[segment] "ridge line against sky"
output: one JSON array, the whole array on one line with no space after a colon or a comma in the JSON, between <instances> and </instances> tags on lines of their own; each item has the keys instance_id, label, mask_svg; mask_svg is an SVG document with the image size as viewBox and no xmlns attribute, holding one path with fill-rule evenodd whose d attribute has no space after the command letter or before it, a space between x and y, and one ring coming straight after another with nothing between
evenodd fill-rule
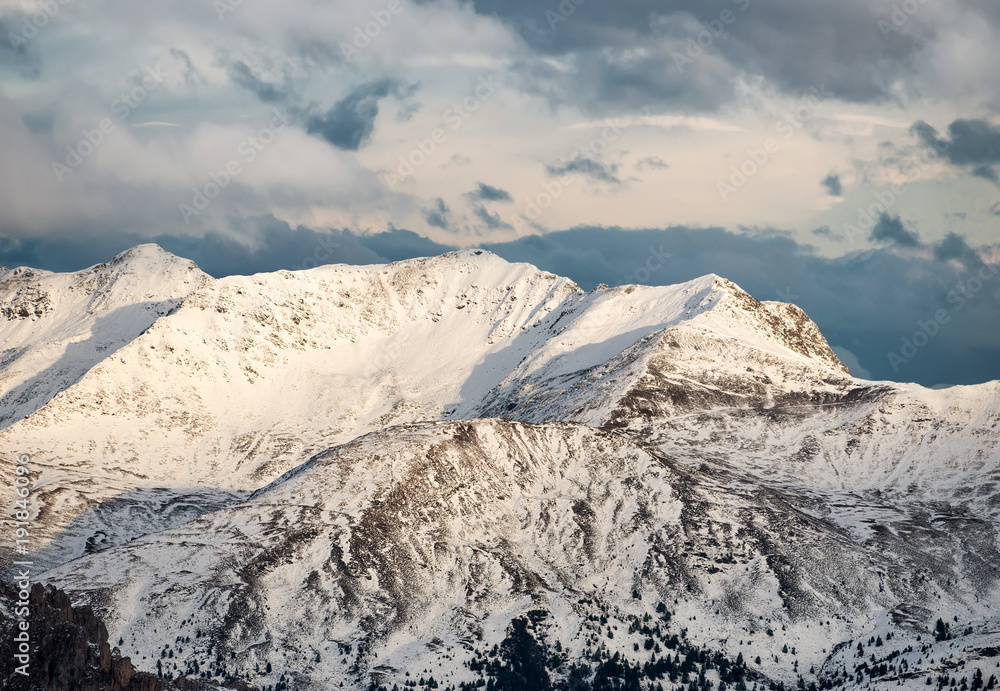
<instances>
[{"instance_id":1,"label":"ridge line against sky","mask_svg":"<svg viewBox=\"0 0 1000 691\"><path fill-rule=\"evenodd\" d=\"M148 6L117 0L0 0L0 263L69 269L103 260L128 247L151 239L218 274L303 266L329 231L344 241L320 261L365 261L433 253L452 247L485 246L587 283L673 283L709 271L730 277L761 299L784 299L804 306L860 373L933 385L1000 379L1000 292L989 279L967 297L954 292L999 258L1000 214L1000 5L992 0L669 0L549 0L413 0L248 2L172 0ZM921 330L936 332L910 358L901 355ZM950 322L935 326L941 309Z\"/></svg>"},{"instance_id":2,"label":"ridge line against sky","mask_svg":"<svg viewBox=\"0 0 1000 691\"><path fill-rule=\"evenodd\" d=\"M481 246L512 262L526 262L576 281L586 291L602 283L614 286L626 284L671 285L713 273L729 278L760 300L790 302L802 307L817 324L837 353L856 376L935 386L1000 381L1000 244L972 249L960 236L950 235L935 244L908 237L884 247L828 258L783 232L745 229L738 233L719 228L674 227L662 229L583 227ZM408 230L397 229L373 234L293 228L273 217L255 219L256 246L250 247L215 233L202 238L163 235L151 239L168 251L191 260L215 277L288 269L303 270L326 264L373 264L441 254L458 247L439 244ZM105 261L146 239L134 234L109 238L76 236L25 241L0 240L0 265L23 266L71 272ZM885 215L871 233L892 235L897 221Z\"/></svg>"}]
</instances>

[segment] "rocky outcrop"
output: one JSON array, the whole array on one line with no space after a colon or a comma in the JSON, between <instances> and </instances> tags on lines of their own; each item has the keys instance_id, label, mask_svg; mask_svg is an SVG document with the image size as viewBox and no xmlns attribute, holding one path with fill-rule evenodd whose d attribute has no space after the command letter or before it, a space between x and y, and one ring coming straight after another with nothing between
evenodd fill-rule
<instances>
[{"instance_id":1,"label":"rocky outcrop","mask_svg":"<svg viewBox=\"0 0 1000 691\"><path fill-rule=\"evenodd\" d=\"M35 583L32 587L27 605L30 642L29 660L25 668L14 656L17 643L13 640L20 628L14 609L19 594L4 583L0 588L2 607L0 650L2 688L17 691L146 691L212 690L221 687L201 680L179 679L173 682L136 670L129 657L122 656L119 650L110 646L107 627L89 606L74 607L68 594L56 588ZM250 687L241 683L227 687L249 691Z\"/></svg>"}]
</instances>

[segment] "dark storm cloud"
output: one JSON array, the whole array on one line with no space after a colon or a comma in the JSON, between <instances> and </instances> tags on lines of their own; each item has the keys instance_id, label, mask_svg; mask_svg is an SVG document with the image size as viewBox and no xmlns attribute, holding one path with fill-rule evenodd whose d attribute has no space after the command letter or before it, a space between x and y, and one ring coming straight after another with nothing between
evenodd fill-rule
<instances>
[{"instance_id":1,"label":"dark storm cloud","mask_svg":"<svg viewBox=\"0 0 1000 691\"><path fill-rule=\"evenodd\" d=\"M899 217L891 217L883 211L871 232L870 239L875 242L886 242L906 247L916 247L920 245L919 237L916 233L905 228Z\"/></svg>"},{"instance_id":2,"label":"dark storm cloud","mask_svg":"<svg viewBox=\"0 0 1000 691\"><path fill-rule=\"evenodd\" d=\"M283 104L304 127L309 134L320 137L338 148L349 151L357 151L369 141L374 131L375 122L380 110L379 102L390 95L403 100L400 115L400 119L407 119L420 109L418 104L404 100L416 91L417 85L406 87L394 79L382 78L357 85L324 112L316 102L304 108L286 76L280 85L261 78L245 61L237 60L229 66L230 78L237 84L254 94L264 103Z\"/></svg>"},{"instance_id":3,"label":"dark storm cloud","mask_svg":"<svg viewBox=\"0 0 1000 691\"><path fill-rule=\"evenodd\" d=\"M791 301L803 308L818 324L831 344L851 350L875 378L915 381L926 385L973 383L1000 378L1000 274L994 282L980 280L981 287L970 298L961 292L985 268L977 253L957 234L935 245L933 258L878 249L832 259L816 255L811 248L779 234L739 234L716 228L673 228L648 230L626 230L614 228L580 228L483 246L510 261L523 261L572 279L588 290L601 283L613 285L637 282L659 285L674 284L712 273L727 277L759 299ZM163 235L153 239L167 250L192 259L213 276L302 268L328 263L378 263L439 254L452 249L400 228L365 236L347 231L322 231L291 227L270 217L248 220L242 232L254 240L247 246L215 234L200 238ZM137 236L70 235L29 240L0 239L0 265L27 265L53 270L77 270L108 259L131 246L150 240ZM947 310L949 321L917 356L894 370L887 356L941 309Z\"/></svg>"},{"instance_id":4,"label":"dark storm cloud","mask_svg":"<svg viewBox=\"0 0 1000 691\"><path fill-rule=\"evenodd\" d=\"M509 224L503 221L497 213L491 212L481 205L477 205L473 211L477 218L489 229L494 230L502 228L510 228Z\"/></svg>"},{"instance_id":5,"label":"dark storm cloud","mask_svg":"<svg viewBox=\"0 0 1000 691\"><path fill-rule=\"evenodd\" d=\"M982 165L973 168L972 173L975 176L983 178L992 182L1000 184L1000 175L996 167L988 165Z\"/></svg>"},{"instance_id":6,"label":"dark storm cloud","mask_svg":"<svg viewBox=\"0 0 1000 691\"><path fill-rule=\"evenodd\" d=\"M910 130L927 146L932 148L947 161L956 166L965 168L975 175L997 182L1000 165L1000 128L983 119L957 119L948 126L948 137L942 137L936 129L923 121L917 121Z\"/></svg>"},{"instance_id":7,"label":"dark storm cloud","mask_svg":"<svg viewBox=\"0 0 1000 691\"><path fill-rule=\"evenodd\" d=\"M918 120L910 127L910 132L914 134L925 144L933 148L940 153L944 153L947 148L947 142L941 138L936 128L922 120Z\"/></svg>"},{"instance_id":8,"label":"dark storm cloud","mask_svg":"<svg viewBox=\"0 0 1000 691\"><path fill-rule=\"evenodd\" d=\"M294 228L270 216L241 220L239 229L247 242L239 242L228 236L210 233L203 237L163 235L153 237L124 233L112 235L88 232L78 232L65 235L23 239L0 237L0 265L11 267L24 265L58 271L76 271L107 260L137 244L155 242L168 251L193 260L205 272L217 277L236 274L248 274L286 269L309 268L318 264L335 263L365 264L383 261L384 257L363 245L357 235L339 231L317 231L302 227Z\"/></svg>"},{"instance_id":9,"label":"dark storm cloud","mask_svg":"<svg viewBox=\"0 0 1000 691\"><path fill-rule=\"evenodd\" d=\"M455 250L455 247L438 244L409 230L395 228L377 234L353 236L345 232L345 236L355 239L360 246L376 254L379 258L379 262L387 261L392 262L418 257L437 256L446 252Z\"/></svg>"},{"instance_id":10,"label":"dark storm cloud","mask_svg":"<svg viewBox=\"0 0 1000 691\"><path fill-rule=\"evenodd\" d=\"M318 135L335 146L344 150L356 151L371 138L379 111L379 101L390 95L401 95L401 88L399 83L391 79L381 79L358 85L325 112L313 113L306 117L306 129L311 134Z\"/></svg>"},{"instance_id":11,"label":"dark storm cloud","mask_svg":"<svg viewBox=\"0 0 1000 691\"><path fill-rule=\"evenodd\" d=\"M453 249L433 242L410 231L394 229L374 235L361 235L342 230L315 230L303 227L294 228L270 216L241 220L238 230L247 241L241 242L227 236L211 233L203 237L162 235L151 238L133 234L106 235L87 233L75 233L57 237L16 239L0 235L0 267L28 266L56 271L76 271L103 262L138 244L154 242L170 252L192 260L204 271L213 276L242 275L286 269L295 270L336 263L359 264L382 263L420 256L434 256Z\"/></svg>"},{"instance_id":12,"label":"dark storm cloud","mask_svg":"<svg viewBox=\"0 0 1000 691\"><path fill-rule=\"evenodd\" d=\"M938 243L934 247L934 257L940 261L957 260L970 269L980 266L983 262L978 253L971 247L967 243L963 237L954 233L950 233Z\"/></svg>"},{"instance_id":13,"label":"dark storm cloud","mask_svg":"<svg viewBox=\"0 0 1000 691\"><path fill-rule=\"evenodd\" d=\"M482 201L505 202L512 202L512 197L509 192L500 188L489 185L479 181L476 189L470 192L468 196L472 199Z\"/></svg>"},{"instance_id":14,"label":"dark storm cloud","mask_svg":"<svg viewBox=\"0 0 1000 691\"><path fill-rule=\"evenodd\" d=\"M842 184L838 175L834 173L830 173L821 181L821 185L827 189L828 193L832 196L842 196L843 189L842 188Z\"/></svg>"},{"instance_id":15,"label":"dark storm cloud","mask_svg":"<svg viewBox=\"0 0 1000 691\"><path fill-rule=\"evenodd\" d=\"M450 229L450 221L449 219L450 209L441 198L437 198L435 206L431 209L425 212L425 221L431 226L446 230Z\"/></svg>"},{"instance_id":16,"label":"dark storm cloud","mask_svg":"<svg viewBox=\"0 0 1000 691\"><path fill-rule=\"evenodd\" d=\"M602 116L647 109L650 113L668 110L699 111L714 111L733 99L739 72L718 61L705 60L697 61L682 73L675 68L670 54L657 47L639 54L632 55L626 60L619 60L601 50L584 51L573 55L572 68L556 67L543 60L523 60L512 67L514 85L528 93L547 99L554 107L573 106Z\"/></svg>"},{"instance_id":17,"label":"dark storm cloud","mask_svg":"<svg viewBox=\"0 0 1000 691\"><path fill-rule=\"evenodd\" d=\"M714 108L723 85L735 83L740 74L762 75L787 93L805 94L822 85L836 97L855 102L880 101L891 97L890 85L913 75L913 59L931 35L918 19L910 19L904 29L883 37L878 21L890 21L892 6L860 0L837 2L790 2L786 0L676 0L656 5L645 0L597 1L473 0L479 14L496 16L513 27L537 53L552 55L574 54L578 97L586 98L590 90L619 96L626 108L669 101L691 108ZM655 54L658 47L667 45L667 53ZM677 55L681 56L683 71L677 69ZM710 64L725 64L725 68L709 69ZM712 88L703 88L710 79Z\"/></svg>"},{"instance_id":18,"label":"dark storm cloud","mask_svg":"<svg viewBox=\"0 0 1000 691\"><path fill-rule=\"evenodd\" d=\"M608 165L583 156L562 165L549 165L545 167L549 176L557 177L569 174L581 174L597 181L620 184L621 180L617 176L618 165Z\"/></svg>"}]
</instances>

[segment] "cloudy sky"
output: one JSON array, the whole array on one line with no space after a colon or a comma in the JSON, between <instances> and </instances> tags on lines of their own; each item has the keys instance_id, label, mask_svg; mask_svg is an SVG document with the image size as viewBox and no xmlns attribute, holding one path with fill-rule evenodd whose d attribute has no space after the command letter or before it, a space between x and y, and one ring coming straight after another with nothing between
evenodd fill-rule
<instances>
[{"instance_id":1,"label":"cloudy sky","mask_svg":"<svg viewBox=\"0 0 1000 691\"><path fill-rule=\"evenodd\" d=\"M217 275L345 262L393 260L475 245L570 276L587 289L599 282L671 284L710 272L728 276L761 299L794 301L808 311L856 374L932 385L963 384L1000 378L1000 7L995 0L549 0L377 0L348 2L233 0L0 0L0 263L63 270L84 268L139 242L155 241Z\"/></svg>"}]
</instances>

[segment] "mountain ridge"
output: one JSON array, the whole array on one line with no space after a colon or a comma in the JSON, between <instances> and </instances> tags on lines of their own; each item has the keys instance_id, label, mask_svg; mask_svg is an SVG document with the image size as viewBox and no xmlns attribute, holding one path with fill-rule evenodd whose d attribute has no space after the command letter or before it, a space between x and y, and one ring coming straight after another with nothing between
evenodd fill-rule
<instances>
[{"instance_id":1,"label":"mountain ridge","mask_svg":"<svg viewBox=\"0 0 1000 691\"><path fill-rule=\"evenodd\" d=\"M199 517L191 523L68 563L46 575L52 582L85 598L123 628L115 629L133 658L154 656L163 639L150 630L176 630L182 618L213 634L189 653L204 662L214 647L239 652L236 668L246 671L280 661L304 687L342 678L363 685L377 667L381 684L403 683L404 672L434 667L443 683L470 683L478 677L463 666L503 639L507 622L531 611L546 612L561 649L585 658L594 653L593 599L620 630L601 645L641 664L631 645L643 640L630 626L666 601L677 624L666 629L699 647L711 643L735 658L747 637L764 640L751 650L777 659L748 666L772 680L794 681L798 665L830 666L826 679L847 677L852 663L823 654L838 644L892 632L887 612L944 610L962 622L991 617L983 595L994 591L1000 575L975 563L952 565L952 537L913 526L905 537L886 534L871 546L811 511L801 496L762 488L720 469L688 467L616 433L576 424L484 420L412 423L370 434L319 455L237 505ZM892 651L909 648L932 621L899 631ZM921 681L941 669L906 653ZM952 529L988 550L975 524ZM966 568L978 569L979 581L956 580ZM414 645L434 635L442 647ZM302 613L293 623L281 619L287 610ZM177 612L157 606L161 600L174 601ZM1000 558L994 543L988 559Z\"/></svg>"},{"instance_id":2,"label":"mountain ridge","mask_svg":"<svg viewBox=\"0 0 1000 691\"><path fill-rule=\"evenodd\" d=\"M32 457L34 553L46 579L98 610L135 664L174 652L173 674L196 668L266 686L291 678L303 688L406 684L405 672L435 669L454 688L500 674L491 646L536 645L550 661L540 673L567 684L574 665L595 662L588 676L595 685L608 655L652 683L676 665L707 673L714 683L858 685L865 676L919 683L947 673L948 641L921 642L937 614L955 618L956 639L969 650L990 650L1000 576L997 523L1000 501L1000 382L943 390L853 378L806 313L792 304L761 302L714 273L676 286L582 289L571 280L476 249L382 265L340 266L213 279L161 249L146 245L84 272L58 275L15 269L0 276L0 306L30 286L47 288L52 309L0 317L0 328L17 329L26 349L9 362L49 363L67 341L90 344L101 317L69 318L81 304L128 312L110 349L75 358L76 368L26 403L0 407L13 421L0 432L0 445ZM852 651L892 635L897 642L858 660ZM191 625L206 634L202 642L171 648Z\"/></svg>"},{"instance_id":3,"label":"mountain ridge","mask_svg":"<svg viewBox=\"0 0 1000 691\"><path fill-rule=\"evenodd\" d=\"M21 267L0 272L0 340L4 348L0 356L0 427L5 427L43 407L55 394L78 380L104 357L137 337L157 319L176 307L190 292L209 279L193 263L166 252L156 245L140 245L118 255L109 263L95 265L81 271L61 274Z\"/></svg>"},{"instance_id":4,"label":"mountain ridge","mask_svg":"<svg viewBox=\"0 0 1000 691\"><path fill-rule=\"evenodd\" d=\"M714 274L671 288L628 287L585 293L572 282L526 264L511 264L482 250L465 250L433 258L359 267L336 265L302 271L198 280L191 290L109 356L102 359L10 430L0 431L0 443L18 442L37 462L85 480L95 471L105 479L107 493L76 490L80 483L60 484L63 522L41 527L54 532L93 501L159 485L208 486L231 493L251 491L301 462L301 456L396 422L489 415L497 386L548 390L580 377L581 400L563 396L559 413L544 412L545 419L583 419L600 424L618 392L596 397L588 390L586 374L672 323L691 322L722 307L726 316L709 327L739 332L782 357L792 356L810 367L843 369L827 346L803 353L764 337L777 335L769 310ZM151 262L192 272L191 265L149 245L120 256L109 267ZM738 319L741 303L756 309L751 331ZM52 429L61 429L67 441L55 452ZM104 468L103 456L118 458L115 469ZM640 369L650 353L641 352L636 363ZM619 389L630 380L618 372ZM790 325L802 327L797 311Z\"/></svg>"}]
</instances>

